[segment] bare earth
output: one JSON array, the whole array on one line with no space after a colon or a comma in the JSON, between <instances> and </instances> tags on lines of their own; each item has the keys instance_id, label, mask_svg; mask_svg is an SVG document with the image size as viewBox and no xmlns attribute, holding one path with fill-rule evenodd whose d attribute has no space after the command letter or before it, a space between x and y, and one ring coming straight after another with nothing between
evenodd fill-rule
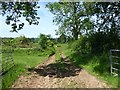
<instances>
[{"instance_id":1,"label":"bare earth","mask_svg":"<svg viewBox=\"0 0 120 90\"><path fill-rule=\"evenodd\" d=\"M91 75L86 71L83 69L76 67L69 59L65 58L66 57L62 54L63 59L62 59L64 63L62 64L58 64L60 63L55 62L55 55L52 56L47 59L49 60L47 60L43 63L39 65L35 68L34 69L30 68L28 70L27 74L20 76L18 80L12 85L12 88L109 88L106 84L99 80L95 77ZM59 65L64 65L65 67L64 69L60 68L59 69Z\"/></svg>"}]
</instances>

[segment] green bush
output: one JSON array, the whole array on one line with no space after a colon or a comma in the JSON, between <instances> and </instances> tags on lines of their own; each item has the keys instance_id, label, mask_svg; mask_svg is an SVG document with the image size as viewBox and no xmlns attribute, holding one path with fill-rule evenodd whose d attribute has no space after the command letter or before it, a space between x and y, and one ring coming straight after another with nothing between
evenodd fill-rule
<instances>
[{"instance_id":1,"label":"green bush","mask_svg":"<svg viewBox=\"0 0 120 90\"><path fill-rule=\"evenodd\" d=\"M55 48L54 47L50 47L47 49L49 52L49 56L53 55L54 53L55 55Z\"/></svg>"},{"instance_id":2,"label":"green bush","mask_svg":"<svg viewBox=\"0 0 120 90\"><path fill-rule=\"evenodd\" d=\"M89 45L88 38L85 36L81 36L80 38L72 43L71 48L75 51L82 53L86 53L90 51L90 46Z\"/></svg>"},{"instance_id":3,"label":"green bush","mask_svg":"<svg viewBox=\"0 0 120 90\"><path fill-rule=\"evenodd\" d=\"M93 34L89 35L89 41L91 49L92 52L95 53L100 53L107 52L111 49L120 49L120 40L117 33L109 32L105 33L107 32L97 32L95 33L91 33Z\"/></svg>"}]
</instances>

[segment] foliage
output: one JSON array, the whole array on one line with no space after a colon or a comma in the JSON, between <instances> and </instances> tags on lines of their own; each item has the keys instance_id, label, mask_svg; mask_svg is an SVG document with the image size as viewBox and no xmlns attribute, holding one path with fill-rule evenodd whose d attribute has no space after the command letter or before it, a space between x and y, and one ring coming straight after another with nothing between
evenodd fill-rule
<instances>
[{"instance_id":1,"label":"foliage","mask_svg":"<svg viewBox=\"0 0 120 90\"><path fill-rule=\"evenodd\" d=\"M7 46L11 46L11 45L13 42L14 41L13 38L2 38L2 45Z\"/></svg>"},{"instance_id":2,"label":"foliage","mask_svg":"<svg viewBox=\"0 0 120 90\"><path fill-rule=\"evenodd\" d=\"M93 53L100 53L107 52L111 49L120 49L120 48L119 44L120 46L120 41L119 36L116 32L116 34L112 34L112 32L107 33L103 32L96 32L91 34L90 34L86 36L82 36L77 40L72 43L71 42L71 47L74 51L84 53L92 52Z\"/></svg>"},{"instance_id":3,"label":"foliage","mask_svg":"<svg viewBox=\"0 0 120 90\"><path fill-rule=\"evenodd\" d=\"M2 44L3 48L7 47L5 48L9 47L18 48L16 47L23 48L30 47L30 44L32 44L32 42L30 38L26 38L25 36L19 36L21 37L11 38L2 38Z\"/></svg>"},{"instance_id":4,"label":"foliage","mask_svg":"<svg viewBox=\"0 0 120 90\"><path fill-rule=\"evenodd\" d=\"M90 10L94 11L96 11L92 13L92 15L96 15L98 17L95 19L98 19L94 22L96 23L95 26L95 30L93 34L90 34L90 38L89 41L90 39L91 48L92 48L91 50L96 53L97 52L102 52L100 53L107 51L111 49L120 49L120 36L119 32L120 34L119 27L119 21L118 19L120 14L119 11L120 10L119 6L120 2L107 2L105 3L101 2L97 2L94 4L93 5L94 8Z\"/></svg>"},{"instance_id":5,"label":"foliage","mask_svg":"<svg viewBox=\"0 0 120 90\"><path fill-rule=\"evenodd\" d=\"M59 29L57 30L55 30L57 36L58 35L60 36L57 38L57 42L60 43L64 43L72 41L73 38L69 32L66 32L64 28L63 27L59 27Z\"/></svg>"},{"instance_id":6,"label":"foliage","mask_svg":"<svg viewBox=\"0 0 120 90\"><path fill-rule=\"evenodd\" d=\"M71 42L71 46L72 50L73 50L82 54L83 52L84 54L89 52L90 51L90 47L87 36L82 36L77 40L75 40L72 44Z\"/></svg>"},{"instance_id":7,"label":"foliage","mask_svg":"<svg viewBox=\"0 0 120 90\"><path fill-rule=\"evenodd\" d=\"M97 21L96 26L98 27L98 31L103 31L107 32L112 31L110 32L115 32L119 31L119 19L118 21L119 17L120 13L119 14L120 7L119 6L120 2L108 2L104 3L102 2L97 2L95 5L96 9L95 7L95 13L97 17ZM101 23L100 21L101 19Z\"/></svg>"},{"instance_id":8,"label":"foliage","mask_svg":"<svg viewBox=\"0 0 120 90\"><path fill-rule=\"evenodd\" d=\"M59 26L58 32L59 32L63 31L65 35L69 30L71 32L73 37L76 40L73 44L73 49L77 51L88 52L90 51L95 53L99 53L106 52L110 49L118 49L120 48L119 43L120 45L120 38L119 23L119 19L118 21L119 15L119 10L120 12L119 4L120 2L105 2L107 3L99 2L64 2L64 0L63 1L63 2L48 3L47 8L49 8L50 12L52 12L55 16L53 21ZM77 40L79 36L80 34L80 38L81 39ZM83 39L83 41L81 37L85 37ZM63 35L62 33L61 35Z\"/></svg>"},{"instance_id":9,"label":"foliage","mask_svg":"<svg viewBox=\"0 0 120 90\"><path fill-rule=\"evenodd\" d=\"M43 34L40 34L39 38L38 36L38 43L42 49L46 49L47 45L47 36Z\"/></svg>"},{"instance_id":10,"label":"foliage","mask_svg":"<svg viewBox=\"0 0 120 90\"><path fill-rule=\"evenodd\" d=\"M59 28L57 34L61 35L60 36L59 39L62 43L63 42L71 40L72 36L74 38L74 42L71 42L71 46L72 50L68 51L66 51L67 55L69 52L70 59L74 61L77 65L85 68L96 75L97 75L102 77L115 87L117 84L116 80L118 79L113 77L109 75L109 56L108 51L111 49L120 49L120 35L119 20L120 12L119 14L120 9L119 6L120 2L108 2L104 3L100 2L88 2L90 3L82 2L53 2L55 3L50 3L46 6L55 16L53 21L58 25L59 25ZM36 46L32 49L26 49L26 48L18 50L15 52L22 55L26 54L35 56L31 54L34 53L41 57L42 53L42 52L47 50L47 53L49 53L49 55L55 54L54 43L50 36L42 34L41 33L37 40L37 43L33 44ZM9 43L15 43L15 41L19 43L16 43L16 46L29 44L29 40L24 37L21 38L16 40L14 39L3 42L5 44L9 46ZM61 52L65 50L66 46L64 49L61 49L62 46L60 44L59 51L57 55L56 55L59 59L61 56ZM69 40L66 40L66 35L69 35ZM26 15L28 14L28 16L25 16L26 18L29 17L30 10ZM95 17L95 20L91 20L91 17ZM111 79L109 78L113 78L112 79L113 82L110 81ZM23 3L25 6L25 4L29 5L27 3ZM10 20L7 21L11 21L11 18ZM70 32L70 34L67 33ZM74 51L74 53L71 52Z\"/></svg>"},{"instance_id":11,"label":"foliage","mask_svg":"<svg viewBox=\"0 0 120 90\"><path fill-rule=\"evenodd\" d=\"M51 36L42 34L41 33L37 39L37 41L40 46L40 48L45 49L50 48L48 47L53 47L54 43L51 39Z\"/></svg>"},{"instance_id":12,"label":"foliage","mask_svg":"<svg viewBox=\"0 0 120 90\"><path fill-rule=\"evenodd\" d=\"M28 46L29 46L29 45L31 41L30 39L25 37L26 36L21 36L16 38L15 37L14 42L16 47L19 47L24 48Z\"/></svg>"},{"instance_id":13,"label":"foliage","mask_svg":"<svg viewBox=\"0 0 120 90\"><path fill-rule=\"evenodd\" d=\"M6 16L6 23L7 25L11 25L12 29L11 31L13 32L17 32L19 30L23 29L24 23L25 22L21 22L21 17L25 17L25 20L28 21L29 24L32 25L30 24L38 25L39 21L38 23L38 19L40 19L37 15L37 9L41 7L38 6L38 2L0 2L1 13L2 11L1 15Z\"/></svg>"},{"instance_id":14,"label":"foliage","mask_svg":"<svg viewBox=\"0 0 120 90\"><path fill-rule=\"evenodd\" d=\"M109 51L111 49L120 49L120 45L119 47L120 43L120 41L119 37L117 33L115 34L114 34L111 32L107 33L103 32L98 32L91 34L89 37L89 41L91 49L91 52L97 53L101 53Z\"/></svg>"},{"instance_id":15,"label":"foliage","mask_svg":"<svg viewBox=\"0 0 120 90\"><path fill-rule=\"evenodd\" d=\"M108 53L104 53L100 55L101 54L97 55L94 54L90 53L92 54L88 54L86 55L82 54L80 57L73 55L71 60L73 60L74 59L77 65L78 65L84 68L89 72L94 75L103 80L106 81L107 84L112 87L116 87L117 89L118 83L118 77L111 76L110 71L109 58L109 54Z\"/></svg>"},{"instance_id":16,"label":"foliage","mask_svg":"<svg viewBox=\"0 0 120 90\"><path fill-rule=\"evenodd\" d=\"M6 88L10 87L19 76L25 72L30 68L32 68L41 63L42 62L44 61L42 60L46 60L48 56L53 55L55 52L54 48L50 48L46 50L43 51L39 50L37 49L39 48L14 48L14 51L12 52L12 56L14 60L15 64L15 66L8 71L8 72L4 74L6 75L3 75L2 83L2 87L3 89ZM8 48L4 49L6 50L10 49Z\"/></svg>"},{"instance_id":17,"label":"foliage","mask_svg":"<svg viewBox=\"0 0 120 90\"><path fill-rule=\"evenodd\" d=\"M65 43L67 38L68 37L64 34L61 34L58 38L57 42L58 41L60 43Z\"/></svg>"},{"instance_id":18,"label":"foliage","mask_svg":"<svg viewBox=\"0 0 120 90\"><path fill-rule=\"evenodd\" d=\"M20 64L17 64L8 71L10 72L8 72L4 75L2 77L2 89L9 88L13 83L22 73L26 71L25 68L25 66Z\"/></svg>"},{"instance_id":19,"label":"foliage","mask_svg":"<svg viewBox=\"0 0 120 90\"><path fill-rule=\"evenodd\" d=\"M14 60L15 66L12 68L6 73L4 74L6 75L3 75L2 83L2 87L3 89L6 88L10 87L19 76L28 70L28 68L33 67L34 67L39 64L43 62L43 61L47 59L47 57L51 54L50 51L46 50L47 51L42 52L32 49L15 49L12 56L13 56Z\"/></svg>"},{"instance_id":20,"label":"foliage","mask_svg":"<svg viewBox=\"0 0 120 90\"><path fill-rule=\"evenodd\" d=\"M89 29L88 30L92 28L93 27L90 27L92 24L89 18L87 18L86 12L87 12L85 8L82 3L78 2L57 2L53 3L50 3L46 5L47 9L48 7L51 13L52 12L55 16L53 22L55 22L58 26L59 24L59 28L63 28L65 31L66 32L71 32L73 37L74 37L75 40L77 40L79 35L81 35L81 30L85 29ZM85 28L88 26L89 26L89 28ZM83 25L84 23L84 27Z\"/></svg>"},{"instance_id":21,"label":"foliage","mask_svg":"<svg viewBox=\"0 0 120 90\"><path fill-rule=\"evenodd\" d=\"M67 53L63 53L70 58L69 59L73 61L75 64L75 65L85 69L86 70L91 74L95 76L99 79L104 81L106 83L112 88L118 88L118 83L119 85L118 78L118 77L111 76L110 71L110 63L109 59L110 55L109 52L101 53L102 54L98 53L100 54L93 53L89 53L83 54L78 52L74 52L73 49L71 52L71 48L69 48L65 47L68 49L62 49L64 50L62 51Z\"/></svg>"},{"instance_id":22,"label":"foliage","mask_svg":"<svg viewBox=\"0 0 120 90\"><path fill-rule=\"evenodd\" d=\"M53 40L52 40L50 35L42 35L42 37L37 40L41 40L42 41L38 41L41 43L36 43L31 40L31 39L24 37L26 36L21 36L13 39L13 38L11 39L7 38L3 38L2 43L3 41L2 48L2 52L6 52L10 51L14 54L12 55L15 63L15 66L8 71L3 77L3 82L2 84L3 88L7 88L12 85L12 84L14 81L15 80L22 74L23 74L23 72L27 71L27 69L31 67L36 67L34 66L40 63L44 60L46 60L47 57L51 55L55 54L54 44ZM42 45L46 47L47 48L41 48L40 46ZM46 42L44 41L45 39L46 41Z\"/></svg>"}]
</instances>

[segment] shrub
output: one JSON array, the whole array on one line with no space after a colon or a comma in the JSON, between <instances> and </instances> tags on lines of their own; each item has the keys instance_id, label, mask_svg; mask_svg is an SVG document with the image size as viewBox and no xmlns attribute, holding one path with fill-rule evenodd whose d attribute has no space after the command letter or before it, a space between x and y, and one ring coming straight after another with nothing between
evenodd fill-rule
<instances>
[{"instance_id":1,"label":"shrub","mask_svg":"<svg viewBox=\"0 0 120 90\"><path fill-rule=\"evenodd\" d=\"M111 49L120 49L120 41L117 34L116 33L108 32L109 33L103 32L98 32L94 33L90 35L89 36L89 41L91 49L92 52L95 53L100 53L107 52Z\"/></svg>"},{"instance_id":2,"label":"shrub","mask_svg":"<svg viewBox=\"0 0 120 90\"><path fill-rule=\"evenodd\" d=\"M81 53L86 53L90 51L90 46L89 45L88 38L85 36L81 36L78 40L74 41L71 46L73 50Z\"/></svg>"}]
</instances>

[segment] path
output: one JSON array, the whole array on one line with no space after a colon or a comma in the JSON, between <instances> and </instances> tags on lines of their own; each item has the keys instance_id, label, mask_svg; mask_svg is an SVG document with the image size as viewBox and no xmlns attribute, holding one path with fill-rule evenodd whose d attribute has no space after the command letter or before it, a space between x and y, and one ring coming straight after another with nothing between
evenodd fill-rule
<instances>
[{"instance_id":1,"label":"path","mask_svg":"<svg viewBox=\"0 0 120 90\"><path fill-rule=\"evenodd\" d=\"M12 88L107 88L107 85L99 80L95 77L91 75L83 69L76 67L73 62L72 62L68 59L62 54L63 59L63 63L55 62L54 63L55 59L55 55L52 56L47 59L49 60L47 60L42 64L38 65L35 69L27 69L29 70L28 75L24 75L20 76L20 77L12 86ZM65 68L62 68L63 67Z\"/></svg>"}]
</instances>

